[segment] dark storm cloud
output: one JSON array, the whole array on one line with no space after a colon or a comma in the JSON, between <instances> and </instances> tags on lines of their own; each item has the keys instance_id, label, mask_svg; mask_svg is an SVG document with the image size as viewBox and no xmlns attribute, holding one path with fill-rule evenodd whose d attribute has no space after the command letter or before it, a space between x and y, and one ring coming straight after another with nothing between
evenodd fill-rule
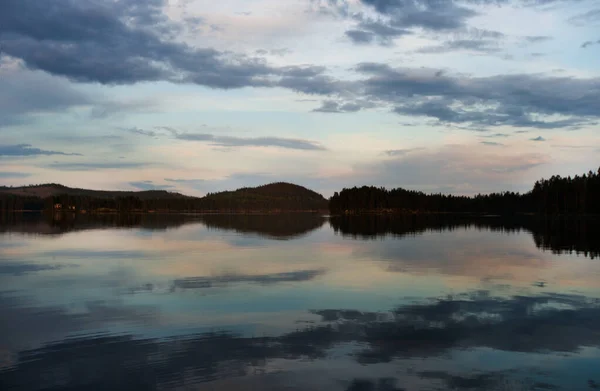
<instances>
[{"instance_id":1,"label":"dark storm cloud","mask_svg":"<svg viewBox=\"0 0 600 391\"><path fill-rule=\"evenodd\" d=\"M249 137L219 136L206 133L176 133L174 137L180 140L206 142L213 146L232 147L275 147L300 150L313 150L322 151L327 149L316 142L308 140L286 138L274 137L257 137L253 138Z\"/></svg>"},{"instance_id":2,"label":"dark storm cloud","mask_svg":"<svg viewBox=\"0 0 600 391\"><path fill-rule=\"evenodd\" d=\"M467 19L476 15L475 11L468 8L458 2L450 1L414 0L361 0L362 3L373 8L380 14L391 16L390 27L403 28L419 27L432 30L449 30L464 27Z\"/></svg>"},{"instance_id":3,"label":"dark storm cloud","mask_svg":"<svg viewBox=\"0 0 600 391\"><path fill-rule=\"evenodd\" d=\"M29 144L19 144L15 145L0 145L0 156L10 156L14 157L25 156L55 155L72 156L82 156L81 154L73 153L67 153L58 151L46 150L36 148Z\"/></svg>"},{"instance_id":4,"label":"dark storm cloud","mask_svg":"<svg viewBox=\"0 0 600 391\"><path fill-rule=\"evenodd\" d=\"M467 29L467 21L478 14L468 6L471 1L443 1L421 0L361 0L363 4L373 9L386 19L370 19L361 14L354 15L354 19L359 21L356 27L345 33L354 43L361 44L376 42L383 44L389 44L393 38L414 33L416 29L421 29L431 33L440 33L459 32ZM460 49L464 49L468 45L473 48L476 44L461 43L455 45ZM449 44L444 44L445 50L453 50ZM502 34L493 37L497 39L502 38Z\"/></svg>"},{"instance_id":5,"label":"dark storm cloud","mask_svg":"<svg viewBox=\"0 0 600 391\"><path fill-rule=\"evenodd\" d=\"M409 35L413 33L409 30L388 25L388 23L380 20L362 20L354 29L346 31L346 35L354 44L367 44L376 41L382 45L389 45L393 39L405 35Z\"/></svg>"},{"instance_id":6,"label":"dark storm cloud","mask_svg":"<svg viewBox=\"0 0 600 391\"><path fill-rule=\"evenodd\" d=\"M357 44L366 44L375 42L389 44L393 38L413 33L420 29L430 33L441 32L445 33L461 31L467 28L468 20L479 14L472 6L500 6L514 3L519 6L534 7L540 5L563 2L563 0L539 0L523 1L501 0L459 0L455 1L417 0L361 0L362 4L375 11L384 19L369 19L361 13L352 15L352 18L360 21L357 26L347 31L345 35ZM527 36L523 39L528 44L546 41L553 38L546 36ZM330 8L335 14L335 10L342 10L338 14L342 16L350 16L346 9L334 5ZM373 29L365 28L370 23L377 27ZM463 49L464 45L458 48ZM452 47L447 47L448 51Z\"/></svg>"},{"instance_id":7,"label":"dark storm cloud","mask_svg":"<svg viewBox=\"0 0 600 391\"><path fill-rule=\"evenodd\" d=\"M305 94L322 96L325 101L316 111L332 113L349 113L372 107L387 108L403 115L435 118L440 122L484 127L497 126L531 127L545 129L581 127L600 115L600 80L536 75L502 75L480 78L463 75L450 76L442 70L412 69L394 69L384 64L361 64L356 69L366 79L345 81L328 76L326 68L312 65L273 67L261 59L208 48L195 48L176 41L173 37L182 29L163 14L164 0L98 0L90 2L55 0L46 4L35 0L2 0L0 19L0 51L20 60L28 67L81 82L97 82L105 84L130 84L149 81L166 81L176 83L194 83L212 88L279 87ZM455 1L419 0L361 0L364 5L379 14L375 19L353 14L356 25L347 35L357 43L385 43L416 28L444 36L450 32L456 35L435 49L462 50L493 53L497 51L496 43L503 34L469 28L465 22L475 14L470 5L507 4L510 0L477 0ZM29 99L15 99L0 89L0 126L20 120L20 113L54 111L83 104L97 106L91 113L102 118L121 106L91 102L75 90L57 90L56 100L49 99L54 89L50 85L39 93L21 92ZM275 137L250 138L221 136L210 134L182 135L177 138L207 142L220 147L267 146L306 150L325 150L323 146L308 140L298 140ZM342 10L347 9L345 1L324 0L317 3ZM533 0L518 3L527 6L555 3L559 0ZM565 117L554 121L542 121L543 115L557 115ZM531 36L524 39L530 42L541 42L547 37ZM11 83L0 77L0 87ZM152 137L155 131L140 130Z\"/></svg>"},{"instance_id":8,"label":"dark storm cloud","mask_svg":"<svg viewBox=\"0 0 600 391\"><path fill-rule=\"evenodd\" d=\"M360 81L360 91L364 98L378 105L391 106L396 113L404 115L431 117L445 123L467 123L484 127L506 125L517 127L533 127L543 129L566 128L576 128L591 123L591 119L600 117L600 78L583 79L568 77L553 77L537 75L502 75L478 78L462 75L453 76L436 69L393 68L385 64L375 63L363 63L356 66L356 71L368 77ZM552 114L565 116L567 118L551 121L543 121L538 117Z\"/></svg>"},{"instance_id":9,"label":"dark storm cloud","mask_svg":"<svg viewBox=\"0 0 600 391\"><path fill-rule=\"evenodd\" d=\"M349 30L345 32L346 35L353 43L358 44L366 44L371 43L374 41L375 37L373 33L371 32L366 31L362 30Z\"/></svg>"},{"instance_id":10,"label":"dark storm cloud","mask_svg":"<svg viewBox=\"0 0 600 391\"><path fill-rule=\"evenodd\" d=\"M277 86L289 89L293 91L311 95L335 95L344 93L347 89L352 88L352 83L337 80L329 76L320 74L320 75L309 76L305 75L293 75L299 72L287 72L285 76L278 81Z\"/></svg>"},{"instance_id":11,"label":"dark storm cloud","mask_svg":"<svg viewBox=\"0 0 600 391\"><path fill-rule=\"evenodd\" d=\"M213 88L225 89L252 86L277 86L280 80L288 78L310 78L315 76L297 76L298 71L305 67L288 67L278 68L267 65L264 60L208 48L194 48L171 39L183 28L171 22L161 11L165 0L126 0L83 2L72 0L57 0L43 4L33 0L3 0L3 11L0 16L0 45L2 52L21 60L31 69L40 69L52 74L64 76L79 82L98 82L104 84L129 84L147 81L168 81L178 83L193 83Z\"/></svg>"}]
</instances>

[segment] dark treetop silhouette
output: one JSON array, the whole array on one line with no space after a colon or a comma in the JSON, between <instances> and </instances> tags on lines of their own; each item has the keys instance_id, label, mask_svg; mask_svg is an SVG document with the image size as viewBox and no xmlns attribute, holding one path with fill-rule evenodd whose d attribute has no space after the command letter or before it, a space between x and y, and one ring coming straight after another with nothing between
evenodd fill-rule
<instances>
[{"instance_id":1,"label":"dark treetop silhouette","mask_svg":"<svg viewBox=\"0 0 600 391\"><path fill-rule=\"evenodd\" d=\"M581 176L563 178L559 176L552 176L549 180L543 179L536 182L532 190L524 194L510 192L496 193L471 197L440 194L426 194L422 192L408 190L400 188L388 190L383 188L365 186L342 190L330 199L330 210L333 214L346 213L375 212L395 212L492 213L504 214L521 213L564 214L600 214L600 179L600 167L597 173L590 172Z\"/></svg>"},{"instance_id":2,"label":"dark treetop silhouette","mask_svg":"<svg viewBox=\"0 0 600 391\"><path fill-rule=\"evenodd\" d=\"M0 210L29 210L36 211L57 209L79 211L115 211L120 212L175 211L179 212L210 211L246 212L267 211L294 211L327 210L327 200L321 195L313 191L297 185L281 182L255 187L208 194L204 197L191 197L176 193L164 191L125 192L113 191L99 191L70 188L54 184L14 188L0 187Z\"/></svg>"},{"instance_id":3,"label":"dark treetop silhouette","mask_svg":"<svg viewBox=\"0 0 600 391\"><path fill-rule=\"evenodd\" d=\"M591 172L573 178L556 176L538 181L529 192L523 194L511 192L495 193L471 197L440 194L431 194L399 188L389 190L372 186L355 187L337 192L328 202L322 195L298 185L281 182L256 187L208 194L204 197L191 197L163 190L135 192L103 191L70 188L55 184L40 185L14 188L0 186L0 210L8 211L27 210L37 211L46 210L96 211L131 212L165 211L184 212L206 212L210 211L231 212L284 211L322 211L328 208L332 214L369 212L386 213L488 213L503 214L526 213L555 214L600 214L600 203L594 201L600 199L600 167L596 173Z\"/></svg>"}]
</instances>

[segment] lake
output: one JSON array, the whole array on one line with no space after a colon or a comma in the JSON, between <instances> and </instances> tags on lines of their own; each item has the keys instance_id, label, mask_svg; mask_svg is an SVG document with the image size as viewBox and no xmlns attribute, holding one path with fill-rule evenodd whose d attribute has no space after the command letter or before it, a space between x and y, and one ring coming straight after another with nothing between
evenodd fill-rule
<instances>
[{"instance_id":1,"label":"lake","mask_svg":"<svg viewBox=\"0 0 600 391\"><path fill-rule=\"evenodd\" d=\"M167 390L376 390L600 390L600 224L594 220L433 216L375 217L330 217L313 214L286 215L120 216L83 217L22 215L5 217L0 227L0 389L5 390Z\"/></svg>"}]
</instances>

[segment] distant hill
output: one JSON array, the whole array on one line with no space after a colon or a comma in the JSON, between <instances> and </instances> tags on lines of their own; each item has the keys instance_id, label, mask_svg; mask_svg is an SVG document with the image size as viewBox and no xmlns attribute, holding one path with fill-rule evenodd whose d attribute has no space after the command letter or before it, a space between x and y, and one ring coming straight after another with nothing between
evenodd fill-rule
<instances>
[{"instance_id":1,"label":"distant hill","mask_svg":"<svg viewBox=\"0 0 600 391\"><path fill-rule=\"evenodd\" d=\"M47 184L18 187L0 187L0 210L41 210L56 209L59 204L61 209L95 211L149 211L214 212L225 211L248 212L275 211L293 211L326 210L329 202L321 195L304 187L288 183L279 182L252 188L248 188L209 194L204 197L193 197L174 192L162 190L136 191L112 191L72 188L57 184Z\"/></svg>"},{"instance_id":2,"label":"distant hill","mask_svg":"<svg viewBox=\"0 0 600 391\"><path fill-rule=\"evenodd\" d=\"M327 210L329 201L320 194L301 186L289 183L282 182L278 182L252 188L243 188L233 191L228 191L209 194L202 199L209 208L217 210L224 209L267 210Z\"/></svg>"},{"instance_id":3,"label":"distant hill","mask_svg":"<svg viewBox=\"0 0 600 391\"><path fill-rule=\"evenodd\" d=\"M134 191L117 191L95 190L76 188L72 188L58 184L42 184L36 185L17 187L0 187L0 194L10 194L19 196L45 198L62 195L92 197L94 198L109 199L132 196L142 199L146 199L167 198L171 199L184 198L190 198L179 193L162 190Z\"/></svg>"}]
</instances>

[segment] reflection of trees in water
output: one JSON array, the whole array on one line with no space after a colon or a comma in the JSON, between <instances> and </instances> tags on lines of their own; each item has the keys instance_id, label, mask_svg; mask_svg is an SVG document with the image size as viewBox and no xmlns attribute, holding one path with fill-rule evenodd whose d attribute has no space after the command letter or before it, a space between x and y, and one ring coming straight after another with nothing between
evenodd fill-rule
<instances>
[{"instance_id":1,"label":"reflection of trees in water","mask_svg":"<svg viewBox=\"0 0 600 391\"><path fill-rule=\"evenodd\" d=\"M188 223L198 222L198 219L190 215L178 214L161 215L157 214L79 214L61 213L57 214L37 213L17 213L0 215L0 232L17 232L33 234L61 234L73 231L120 228L137 228L153 230L165 230L171 228L176 228Z\"/></svg>"},{"instance_id":2,"label":"reflection of trees in water","mask_svg":"<svg viewBox=\"0 0 600 391\"><path fill-rule=\"evenodd\" d=\"M419 234L429 231L449 231L459 229L473 228L504 232L514 232L527 231L532 233L537 247L557 253L580 253L593 258L600 256L600 219L586 218L542 218L527 216L509 218L491 217L478 217L466 215L431 214L427 215L387 215L337 216L329 218L330 225L336 233L364 239L382 237L390 235L400 237ZM72 231L98 229L125 228L138 228L152 230L164 230L192 223L201 223L209 228L229 230L247 234L254 234L273 239L289 239L304 235L321 227L326 219L319 214L307 213L253 215L231 214L196 215L176 214L123 214L89 215L61 214L59 220L52 215L26 214L1 215L0 232L18 232L34 234L60 234Z\"/></svg>"},{"instance_id":3,"label":"reflection of trees in water","mask_svg":"<svg viewBox=\"0 0 600 391\"><path fill-rule=\"evenodd\" d=\"M56 214L25 213L0 215L0 232L18 232L36 234L60 234L72 231L96 229L127 228L138 228L152 230L164 230L192 223L201 223L209 228L231 230L242 233L250 233L274 239L286 239L304 235L322 226L326 219L318 213L298 213L289 214L252 215L234 214L207 214L203 215L183 214L99 214L89 215L61 213Z\"/></svg>"},{"instance_id":4,"label":"reflection of trees in water","mask_svg":"<svg viewBox=\"0 0 600 391\"><path fill-rule=\"evenodd\" d=\"M495 298L484 292L463 294L429 302L404 306L384 313L339 309L312 311L323 319L317 325L278 336L246 337L223 331L168 338L137 339L132 336L91 336L69 339L37 349L21 352L11 368L0 372L0 386L4 389L18 388L25 390L46 388L67 389L157 389L189 386L221 379L254 375L261 372L272 359L324 361L325 370L333 347L348 343L357 348L351 356L356 364L368 365L402 359L440 358L457 349L489 348L507 352L547 354L568 352L575 353L585 346L600 347L600 303L581 296L549 294L537 297ZM442 370L433 371L424 366L410 375L437 384L441 382L451 389L475 389L500 390L508 384L516 384L515 375L526 377L532 373L518 373L514 370L502 372L453 373ZM28 319L36 325L26 325L31 333L48 326L42 318L51 316L55 324L64 327L73 322L86 323L86 315L39 309ZM339 390L400 390L402 385L390 378L353 380L352 376L345 382L341 382ZM574 377L573 390L587 387L588 379ZM14 322L12 309L6 312L6 323ZM535 384L551 386L549 378ZM6 327L4 338L10 338L12 330ZM124 309L117 313L122 316L128 311Z\"/></svg>"},{"instance_id":5,"label":"reflection of trees in water","mask_svg":"<svg viewBox=\"0 0 600 391\"><path fill-rule=\"evenodd\" d=\"M600 256L600 221L596 220L574 219L547 219L543 220L537 220L532 230L535 242L537 247L550 250L554 253L581 253L592 258L596 258Z\"/></svg>"},{"instance_id":6,"label":"reflection of trees in water","mask_svg":"<svg viewBox=\"0 0 600 391\"><path fill-rule=\"evenodd\" d=\"M594 258L600 256L600 220L591 218L541 218L529 216L515 217L509 219L497 217L480 217L465 215L399 215L389 216L373 215L351 216L335 216L330 218L330 224L334 231L354 238L369 239L391 235L397 237L421 234L428 231L450 231L458 229L473 228L505 232L528 231L532 233L537 247L560 254L573 252Z\"/></svg>"},{"instance_id":7,"label":"reflection of trees in water","mask_svg":"<svg viewBox=\"0 0 600 391\"><path fill-rule=\"evenodd\" d=\"M250 233L273 238L286 239L304 235L321 227L324 223L326 219L320 214L305 213L292 213L294 214L244 215L210 214L199 216L199 220L209 228L232 230L242 233Z\"/></svg>"}]
</instances>

